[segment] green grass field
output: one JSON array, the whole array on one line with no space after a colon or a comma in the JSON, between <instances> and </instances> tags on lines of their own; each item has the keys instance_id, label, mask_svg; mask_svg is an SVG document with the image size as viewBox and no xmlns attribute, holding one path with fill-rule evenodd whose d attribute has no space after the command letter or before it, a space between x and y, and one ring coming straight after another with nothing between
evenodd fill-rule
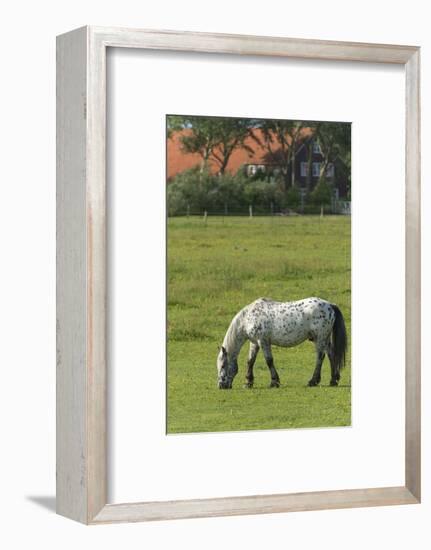
<instances>
[{"instance_id":1,"label":"green grass field","mask_svg":"<svg viewBox=\"0 0 431 550\"><path fill-rule=\"evenodd\" d=\"M253 389L244 389L248 342L243 348L239 357L239 371L231 390L218 390L217 385L216 356L231 319L243 307L260 296L282 301L291 301L315 295L337 304L343 312L350 337L350 218L343 216L294 216L288 217L255 217L251 219L238 217L209 217L206 226L201 218L169 218L168 223L168 299L167 432L173 433L341 426L351 425L350 351L338 387L329 387L330 371L328 358L323 363L321 386L312 388L305 386L313 373L315 359L314 346L310 341L290 349L273 347L274 361L282 383L279 389L269 389L270 375L261 351L258 356L255 367L255 384Z\"/></svg>"}]
</instances>

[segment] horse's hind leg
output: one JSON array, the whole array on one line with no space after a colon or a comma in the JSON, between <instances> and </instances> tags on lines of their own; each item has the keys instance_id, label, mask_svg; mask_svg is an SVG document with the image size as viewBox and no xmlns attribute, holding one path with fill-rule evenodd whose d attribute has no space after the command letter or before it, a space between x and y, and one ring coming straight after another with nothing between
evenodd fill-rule
<instances>
[{"instance_id":1,"label":"horse's hind leg","mask_svg":"<svg viewBox=\"0 0 431 550\"><path fill-rule=\"evenodd\" d=\"M337 386L340 379L340 373L335 362L334 351L334 350L332 345L330 341L328 344L327 351L328 357L330 361L331 369L331 376L330 385L333 386Z\"/></svg>"},{"instance_id":2,"label":"horse's hind leg","mask_svg":"<svg viewBox=\"0 0 431 550\"><path fill-rule=\"evenodd\" d=\"M277 372L275 368L270 344L269 343L259 342L262 349L266 362L271 374L271 379L270 388L276 387L280 387L280 380Z\"/></svg>"},{"instance_id":3,"label":"horse's hind leg","mask_svg":"<svg viewBox=\"0 0 431 550\"><path fill-rule=\"evenodd\" d=\"M246 383L244 387L249 388L253 388L254 378L253 369L259 349L259 345L256 343L250 342L249 354L248 357L247 366Z\"/></svg>"},{"instance_id":4,"label":"horse's hind leg","mask_svg":"<svg viewBox=\"0 0 431 550\"><path fill-rule=\"evenodd\" d=\"M311 379L310 380L309 379L308 386L315 386L319 384L321 380L321 370L323 361L325 356L325 352L323 351L322 347L317 344L316 345L316 364L314 372Z\"/></svg>"}]
</instances>

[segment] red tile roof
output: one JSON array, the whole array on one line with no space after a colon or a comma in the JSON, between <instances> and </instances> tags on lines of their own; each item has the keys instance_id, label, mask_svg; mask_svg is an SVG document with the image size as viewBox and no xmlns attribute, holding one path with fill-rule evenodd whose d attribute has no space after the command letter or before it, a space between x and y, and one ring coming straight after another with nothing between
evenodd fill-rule
<instances>
[{"instance_id":1,"label":"red tile roof","mask_svg":"<svg viewBox=\"0 0 431 550\"><path fill-rule=\"evenodd\" d=\"M184 130L179 132L174 132L172 136L167 139L167 176L168 180L185 170L192 168L201 164L202 158L198 153L184 153L181 148L181 144L180 137L188 130ZM252 137L248 137L245 141L246 145L253 149L254 153L250 154L245 148L239 148L234 150L229 160L226 170L234 174L245 164L266 164L269 162L264 158L267 154L267 150L259 145ZM219 167L215 161L209 161L209 167L212 172L216 173ZM311 128L304 128L301 132L302 139L312 134ZM258 138L262 138L262 134L260 130L253 130ZM276 144L273 148L276 149Z\"/></svg>"}]
</instances>

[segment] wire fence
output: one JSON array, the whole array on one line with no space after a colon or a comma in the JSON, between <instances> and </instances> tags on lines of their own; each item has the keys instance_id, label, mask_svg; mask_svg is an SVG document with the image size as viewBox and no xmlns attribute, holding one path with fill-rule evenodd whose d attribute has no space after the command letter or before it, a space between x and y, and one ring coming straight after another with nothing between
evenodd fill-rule
<instances>
[{"instance_id":1,"label":"wire fence","mask_svg":"<svg viewBox=\"0 0 431 550\"><path fill-rule=\"evenodd\" d=\"M328 215L351 215L351 203L348 201L334 201L332 205L320 205L295 208L287 208L280 210L276 210L271 207L266 210L262 208L254 208L251 204L248 209L232 210L225 208L224 210L202 209L194 209L188 208L183 211L176 211L175 214L170 214L168 208L168 217L188 217L192 218L201 217L205 222L208 217L227 218L252 218L256 217L285 218L304 215L320 216L321 217Z\"/></svg>"}]
</instances>

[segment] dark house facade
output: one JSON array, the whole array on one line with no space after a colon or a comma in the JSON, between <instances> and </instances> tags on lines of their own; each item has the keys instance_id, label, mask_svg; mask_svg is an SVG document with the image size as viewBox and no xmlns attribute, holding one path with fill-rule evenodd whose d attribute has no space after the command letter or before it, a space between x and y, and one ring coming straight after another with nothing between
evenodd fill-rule
<instances>
[{"instance_id":1,"label":"dark house facade","mask_svg":"<svg viewBox=\"0 0 431 550\"><path fill-rule=\"evenodd\" d=\"M324 159L319 143L313 136L305 140L300 146L295 156L295 160L289 168L288 173L284 176L291 186L292 182L292 176L291 171L293 164L295 172L294 183L306 193L311 192L316 186L319 180L321 170ZM329 162L326 168L325 178L326 182L332 186L334 190L334 198L337 200L350 200L350 178L349 169L339 157L332 162ZM275 152L270 159L267 155L260 159L260 163L255 163L249 162L244 165L244 169L247 176L252 177L273 178L280 177L281 171L281 163L277 161L277 152Z\"/></svg>"}]
</instances>

